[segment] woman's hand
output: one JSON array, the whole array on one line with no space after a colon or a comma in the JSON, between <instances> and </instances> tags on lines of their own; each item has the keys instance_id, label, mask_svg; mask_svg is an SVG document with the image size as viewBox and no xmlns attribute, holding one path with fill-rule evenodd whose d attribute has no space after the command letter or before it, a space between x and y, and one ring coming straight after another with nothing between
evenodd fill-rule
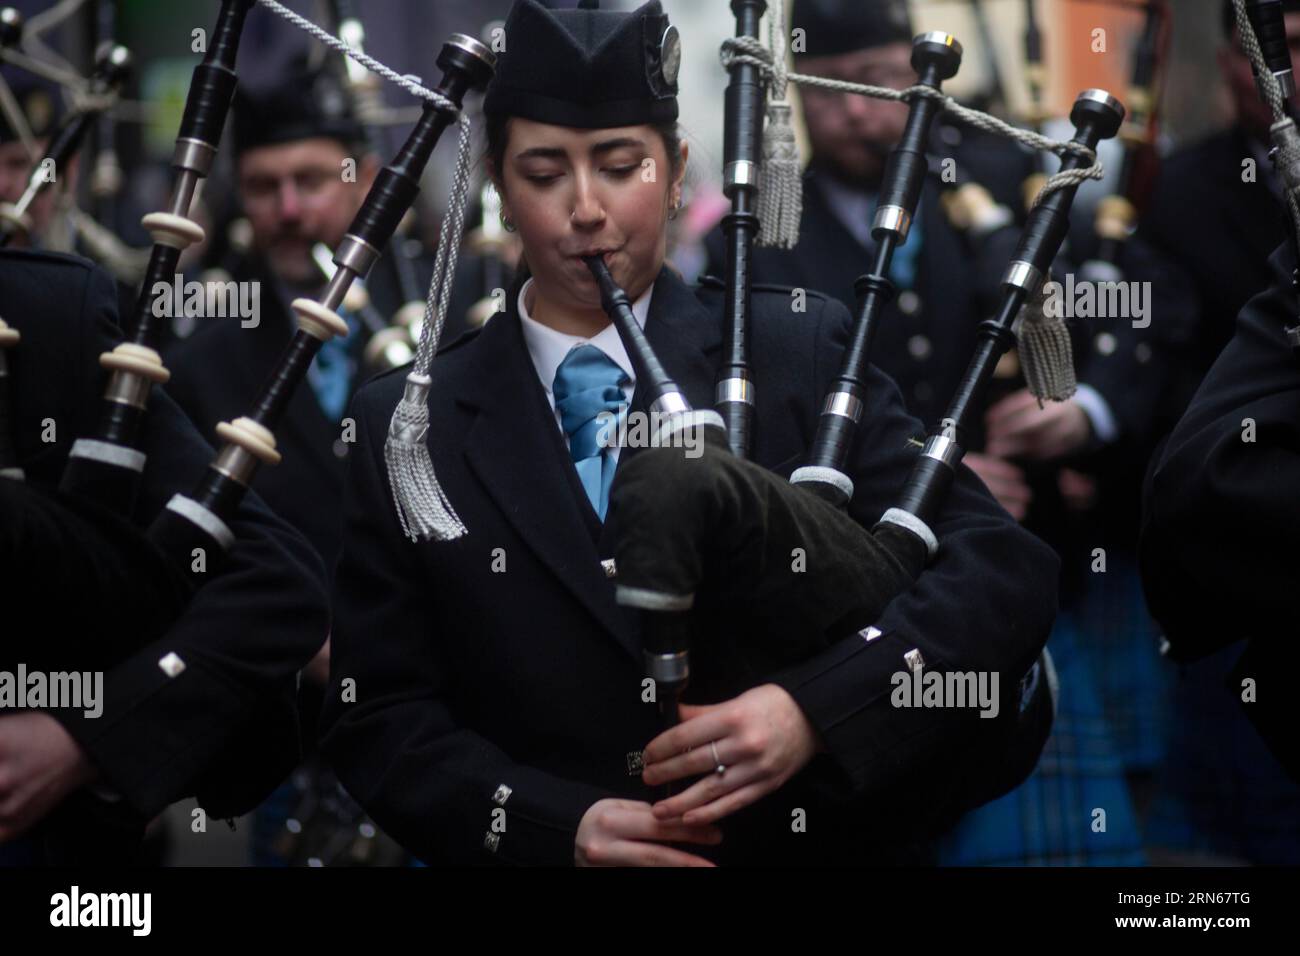
<instances>
[{"instance_id":1,"label":"woman's hand","mask_svg":"<svg viewBox=\"0 0 1300 956\"><path fill-rule=\"evenodd\" d=\"M69 793L97 779L97 772L82 749L56 720L45 712L31 711L18 713L0 718L0 844L18 837L54 809Z\"/></svg>"},{"instance_id":2,"label":"woman's hand","mask_svg":"<svg viewBox=\"0 0 1300 956\"><path fill-rule=\"evenodd\" d=\"M1039 400L1027 390L1021 390L1003 399L990 408L986 415L986 453L992 457L1007 458L1020 457L1040 461L1050 461L1067 455L1084 446L1091 436L1091 424L1081 405L1074 401L1048 402L1040 408Z\"/></svg>"},{"instance_id":3,"label":"woman's hand","mask_svg":"<svg viewBox=\"0 0 1300 956\"><path fill-rule=\"evenodd\" d=\"M682 723L654 739L644 751L642 781L650 786L690 777L707 775L683 792L654 804L654 815L661 820L677 820L688 825L711 824L775 791L807 764L821 747L816 733L799 706L784 689L774 684L763 684L727 702L708 706L681 705ZM721 775L715 771L719 763L726 768Z\"/></svg>"},{"instance_id":4,"label":"woman's hand","mask_svg":"<svg viewBox=\"0 0 1300 956\"><path fill-rule=\"evenodd\" d=\"M700 857L661 844L670 842L715 845L723 839L720 830L713 826L666 822L656 818L648 802L609 798L595 802L581 818L575 841L575 863L579 866L670 866L711 867L715 864Z\"/></svg>"},{"instance_id":5,"label":"woman's hand","mask_svg":"<svg viewBox=\"0 0 1300 956\"><path fill-rule=\"evenodd\" d=\"M982 481L998 502L1018 522L1024 520L1032 499L1032 491L1025 478L1024 471L1016 464L976 452L971 452L964 455L962 460Z\"/></svg>"}]
</instances>

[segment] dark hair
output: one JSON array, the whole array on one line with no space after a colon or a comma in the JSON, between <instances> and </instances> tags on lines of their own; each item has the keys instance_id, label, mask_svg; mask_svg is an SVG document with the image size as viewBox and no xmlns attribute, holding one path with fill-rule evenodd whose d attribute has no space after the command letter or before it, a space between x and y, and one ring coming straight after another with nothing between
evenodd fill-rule
<instances>
[{"instance_id":1,"label":"dark hair","mask_svg":"<svg viewBox=\"0 0 1300 956\"><path fill-rule=\"evenodd\" d=\"M491 114L486 117L485 130L486 138L485 158L491 163L491 168L498 177L502 176L506 148L509 136L509 122L512 116L501 114ZM652 126L663 142L670 164L674 179L680 171L682 161L680 153L681 136L676 120L672 120Z\"/></svg>"}]
</instances>

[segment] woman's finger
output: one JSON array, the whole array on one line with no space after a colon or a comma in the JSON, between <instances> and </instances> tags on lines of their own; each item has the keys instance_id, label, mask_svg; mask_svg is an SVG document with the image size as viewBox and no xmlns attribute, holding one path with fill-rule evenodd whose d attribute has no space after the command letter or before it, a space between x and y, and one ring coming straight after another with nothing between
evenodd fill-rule
<instances>
[{"instance_id":1,"label":"woman's finger","mask_svg":"<svg viewBox=\"0 0 1300 956\"><path fill-rule=\"evenodd\" d=\"M727 767L725 774L711 773L681 793L660 801L653 805L654 815L660 819L678 818L690 810L707 804L729 792L747 784L760 775L755 763L743 763Z\"/></svg>"},{"instance_id":2,"label":"woman's finger","mask_svg":"<svg viewBox=\"0 0 1300 956\"><path fill-rule=\"evenodd\" d=\"M716 827L705 825L688 825L677 819L661 819L652 814L650 804L638 801L630 808L613 816L605 825L605 831L615 839L672 842L715 843L721 840L723 833Z\"/></svg>"},{"instance_id":3,"label":"woman's finger","mask_svg":"<svg viewBox=\"0 0 1300 956\"><path fill-rule=\"evenodd\" d=\"M712 747L706 744L688 751L643 767L642 779L647 785L654 786L685 778L693 777L712 772L716 768L712 756Z\"/></svg>"},{"instance_id":4,"label":"woman's finger","mask_svg":"<svg viewBox=\"0 0 1300 956\"><path fill-rule=\"evenodd\" d=\"M718 740L726 736L730 728L727 718L728 707L720 706L711 709L706 713L685 720L652 740L643 751L643 770L654 763L667 760L697 746L706 746L711 741Z\"/></svg>"},{"instance_id":5,"label":"woman's finger","mask_svg":"<svg viewBox=\"0 0 1300 956\"><path fill-rule=\"evenodd\" d=\"M609 865L673 867L715 867L714 863L698 856L679 850L654 843L631 841L617 841L610 848Z\"/></svg>"},{"instance_id":6,"label":"woman's finger","mask_svg":"<svg viewBox=\"0 0 1300 956\"><path fill-rule=\"evenodd\" d=\"M685 814L682 822L695 825L712 823L757 801L775 789L775 781L769 778L748 785L727 794L719 799Z\"/></svg>"}]
</instances>

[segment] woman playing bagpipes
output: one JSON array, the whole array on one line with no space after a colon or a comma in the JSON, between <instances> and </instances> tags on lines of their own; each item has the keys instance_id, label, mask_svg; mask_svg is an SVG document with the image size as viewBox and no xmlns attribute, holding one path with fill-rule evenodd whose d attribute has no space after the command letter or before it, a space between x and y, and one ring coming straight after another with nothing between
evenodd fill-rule
<instances>
[{"instance_id":1,"label":"woman playing bagpipes","mask_svg":"<svg viewBox=\"0 0 1300 956\"><path fill-rule=\"evenodd\" d=\"M628 14L585 8L553 12L533 0L519 0L505 25L505 46L486 99L488 170L502 198L504 221L521 239L527 265L485 327L362 388L350 412L358 428L349 481L344 550L336 571L331 685L323 718L323 747L345 785L383 828L426 862L562 865L861 864L927 860L926 839L965 808L991 768L973 744L1002 740L1056 611L1056 558L1008 516L964 467L933 530L943 543L927 567L871 624L776 672L736 677L728 697L706 696L707 679L667 732L643 668L637 620L615 601L619 473L646 451L605 441L607 415L646 413L648 402L584 257L600 256L627 297L653 351L694 408L710 408L723 348L723 284L690 287L665 265L666 229L680 204L688 151L677 135L678 36L655 0ZM783 477L802 462L846 340L849 316L842 305L813 291L754 286L750 308L751 367L756 390L752 462ZM892 381L872 370L859 434L847 467L856 489L844 520L869 529L889 506L916 461L921 424L907 415ZM899 705L896 677L918 669L993 674L998 697L984 710ZM740 645L757 622L743 612L711 628L721 645ZM741 560L728 586L744 589L748 562ZM423 479L410 461L428 455Z\"/></svg>"}]
</instances>

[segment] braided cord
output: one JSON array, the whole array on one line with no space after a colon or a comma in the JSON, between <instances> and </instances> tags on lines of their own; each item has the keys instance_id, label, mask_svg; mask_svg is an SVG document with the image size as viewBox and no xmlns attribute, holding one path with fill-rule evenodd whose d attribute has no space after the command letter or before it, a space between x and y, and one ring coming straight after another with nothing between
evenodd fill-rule
<instances>
[{"instance_id":1,"label":"braided cord","mask_svg":"<svg viewBox=\"0 0 1300 956\"><path fill-rule=\"evenodd\" d=\"M1274 122L1286 118L1280 85L1267 64L1256 34L1247 14L1244 0L1233 0L1234 11L1242 46L1253 67L1264 98L1272 113Z\"/></svg>"},{"instance_id":2,"label":"braided cord","mask_svg":"<svg viewBox=\"0 0 1300 956\"><path fill-rule=\"evenodd\" d=\"M1291 122L1286 112L1281 86L1266 62L1256 34L1247 14L1244 0L1233 0L1233 6L1242 46L1253 67L1263 97L1270 109L1276 129L1278 124L1287 124ZM1274 142L1278 154L1275 158L1275 165L1284 178L1292 171L1300 167L1300 150L1296 146L1293 138L1274 136ZM1288 182L1285 192L1286 205L1296 242L1300 244L1300 209L1292 183Z\"/></svg>"},{"instance_id":3,"label":"braided cord","mask_svg":"<svg viewBox=\"0 0 1300 956\"><path fill-rule=\"evenodd\" d=\"M454 103L435 91L423 86L419 76L400 74L363 52L353 47L316 24L294 12L275 0L256 0L261 4L304 31L325 45L363 65L369 70L420 98L432 101L441 108L458 113L460 112Z\"/></svg>"},{"instance_id":4,"label":"braided cord","mask_svg":"<svg viewBox=\"0 0 1300 956\"><path fill-rule=\"evenodd\" d=\"M720 59L725 69L735 62L753 65L773 84L789 82L892 101L907 102L918 97L927 97L934 100L956 119L970 126L1017 141L1033 149L1051 152L1063 158L1069 153L1076 153L1088 162L1089 166L1059 172L1049 177L1035 201L1035 206L1054 191L1070 186L1077 186L1090 179L1102 179L1104 168L1095 151L1076 142L1055 140L1033 131L1018 128L989 114L963 105L942 91L920 84L901 90L785 71L784 64L778 66L771 50L751 37L730 37L723 41Z\"/></svg>"}]
</instances>

